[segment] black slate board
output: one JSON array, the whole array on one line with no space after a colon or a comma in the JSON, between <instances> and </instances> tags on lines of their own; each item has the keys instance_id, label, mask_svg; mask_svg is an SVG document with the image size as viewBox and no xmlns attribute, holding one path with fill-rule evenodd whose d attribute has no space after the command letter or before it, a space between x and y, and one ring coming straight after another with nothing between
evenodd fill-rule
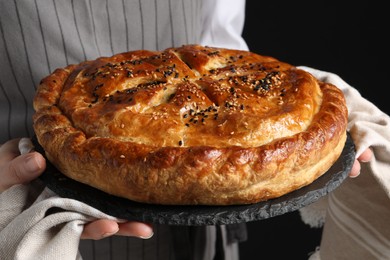
<instances>
[{"instance_id":1,"label":"black slate board","mask_svg":"<svg viewBox=\"0 0 390 260\"><path fill-rule=\"evenodd\" d=\"M94 207L110 215L123 219L152 223L175 225L187 225L192 226L229 224L247 222L260 220L280 215L297 210L316 201L338 187L347 177L352 167L355 157L355 146L349 134L348 134L345 146L341 155L334 165L330 168L328 172L309 185L278 198L258 203L246 205L220 206L170 206L139 203L107 194L101 191L68 178L61 173L47 160L47 168L40 178L48 187L62 197L76 199ZM42 148L34 138L33 140L36 150L42 152Z\"/></svg>"}]
</instances>

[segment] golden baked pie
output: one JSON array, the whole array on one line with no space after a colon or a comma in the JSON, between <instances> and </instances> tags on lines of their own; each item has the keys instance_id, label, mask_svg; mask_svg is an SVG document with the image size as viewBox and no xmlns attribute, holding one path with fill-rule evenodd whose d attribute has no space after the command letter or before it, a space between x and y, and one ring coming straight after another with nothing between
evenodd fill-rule
<instances>
[{"instance_id":1,"label":"golden baked pie","mask_svg":"<svg viewBox=\"0 0 390 260\"><path fill-rule=\"evenodd\" d=\"M309 73L271 57L258 55L252 52L195 45L185 45L177 48L170 48L160 52L143 50L133 51L71 65L56 70L41 81L34 100L35 113L33 119L35 133L49 160L65 175L77 181L94 187L107 193L139 202L169 205L227 205L256 203L281 196L311 183L327 171L340 155L346 142L347 108L343 94L336 86L319 81Z\"/></svg>"}]
</instances>

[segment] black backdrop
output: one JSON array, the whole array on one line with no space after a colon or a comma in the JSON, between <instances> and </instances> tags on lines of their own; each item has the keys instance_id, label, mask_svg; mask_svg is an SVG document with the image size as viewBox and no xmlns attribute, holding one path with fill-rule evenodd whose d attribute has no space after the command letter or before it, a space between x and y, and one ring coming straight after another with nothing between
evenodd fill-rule
<instances>
[{"instance_id":1,"label":"black backdrop","mask_svg":"<svg viewBox=\"0 0 390 260\"><path fill-rule=\"evenodd\" d=\"M375 104L385 113L390 114L390 104L386 103L389 98L389 74L385 60L389 55L388 35L390 31L387 10L380 1L351 1L349 5L342 1L272 1L248 0L246 6L247 12L243 35L251 51L261 54L272 56L294 65L303 65L338 74L348 83L357 89L366 98ZM308 259L308 255L320 243L321 228L313 229L302 223L298 211L270 219L248 223L248 241L241 244L240 249L241 260L256 259Z\"/></svg>"},{"instance_id":2,"label":"black backdrop","mask_svg":"<svg viewBox=\"0 0 390 260\"><path fill-rule=\"evenodd\" d=\"M352 86L359 90L362 95L374 103L386 113L390 115L390 104L386 104L390 94L387 94L390 88L388 65L384 60L389 58L389 43L388 36L390 32L390 25L388 9L384 7L384 3L377 0L352 2L348 5L343 1L307 1L272 1L248 0L246 5L247 13L244 31L244 37L249 46L250 50L261 54L273 56L283 61L296 65L304 65L319 69L336 73Z\"/></svg>"}]
</instances>

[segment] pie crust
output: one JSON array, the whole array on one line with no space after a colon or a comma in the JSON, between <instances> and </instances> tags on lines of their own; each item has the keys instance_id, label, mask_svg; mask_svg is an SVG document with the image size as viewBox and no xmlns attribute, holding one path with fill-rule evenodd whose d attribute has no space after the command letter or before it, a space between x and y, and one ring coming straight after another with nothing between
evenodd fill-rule
<instances>
[{"instance_id":1,"label":"pie crust","mask_svg":"<svg viewBox=\"0 0 390 260\"><path fill-rule=\"evenodd\" d=\"M281 196L311 183L327 171L339 157L345 144L348 113L343 92L334 85L321 82L308 72L274 58L245 51L194 45L184 45L160 51L137 50L92 60L57 69L41 81L35 95L33 123L36 136L48 159L57 169L70 178L113 195L144 203L171 205L229 205L254 203Z\"/></svg>"}]
</instances>

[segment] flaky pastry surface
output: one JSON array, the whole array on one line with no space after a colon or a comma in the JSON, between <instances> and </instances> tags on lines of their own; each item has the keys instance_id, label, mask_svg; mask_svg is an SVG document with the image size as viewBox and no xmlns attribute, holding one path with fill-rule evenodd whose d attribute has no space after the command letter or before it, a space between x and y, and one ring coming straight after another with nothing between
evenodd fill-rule
<instances>
[{"instance_id":1,"label":"flaky pastry surface","mask_svg":"<svg viewBox=\"0 0 390 260\"><path fill-rule=\"evenodd\" d=\"M320 82L309 73L271 57L263 56L251 52L194 45L188 45L157 52L142 50L123 53L57 69L41 81L34 99L34 129L39 142L45 150L47 158L64 174L77 181L87 184L111 194L140 202L171 205L225 205L254 203L278 197L311 183L327 171L340 155L346 141L347 110L343 94L336 86Z\"/></svg>"}]
</instances>

